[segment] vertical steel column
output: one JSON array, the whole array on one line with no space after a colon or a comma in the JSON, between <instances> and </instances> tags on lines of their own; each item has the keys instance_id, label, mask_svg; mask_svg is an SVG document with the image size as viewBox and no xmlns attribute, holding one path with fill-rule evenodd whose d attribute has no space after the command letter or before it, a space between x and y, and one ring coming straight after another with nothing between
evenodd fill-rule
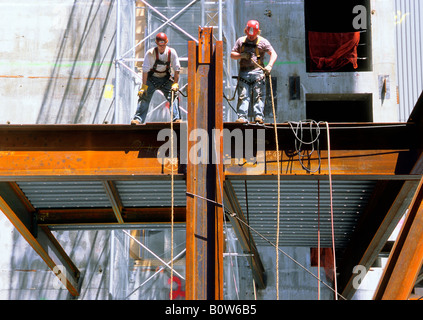
<instances>
[{"instance_id":1,"label":"vertical steel column","mask_svg":"<svg viewBox=\"0 0 423 320\"><path fill-rule=\"evenodd\" d=\"M188 145L187 182L187 206L186 239L187 246L186 261L186 299L191 300L216 300L223 299L223 210L221 206L223 190L223 111L223 44L220 40L213 45L212 28L203 28L199 27L199 45L190 40L188 47ZM206 156L198 161L198 153Z\"/></svg>"}]
</instances>

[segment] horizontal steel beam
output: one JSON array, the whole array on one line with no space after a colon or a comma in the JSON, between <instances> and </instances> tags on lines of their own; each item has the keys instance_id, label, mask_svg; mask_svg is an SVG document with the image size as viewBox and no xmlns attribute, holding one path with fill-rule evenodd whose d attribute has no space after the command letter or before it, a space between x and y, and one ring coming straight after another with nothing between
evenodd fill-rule
<instances>
[{"instance_id":1,"label":"horizontal steel beam","mask_svg":"<svg viewBox=\"0 0 423 320\"><path fill-rule=\"evenodd\" d=\"M147 150L156 148L164 143L157 139L159 130L169 128L169 124L160 123L143 126L117 125L80 125L76 124L58 125L0 125L0 151L93 151L132 151ZM179 124L174 124L177 129Z\"/></svg>"},{"instance_id":2,"label":"horizontal steel beam","mask_svg":"<svg viewBox=\"0 0 423 320\"><path fill-rule=\"evenodd\" d=\"M134 179L145 176L149 177L154 176L169 176L171 170L169 166L161 164L156 157L140 158L138 152L134 151L126 153L119 151L68 151L64 152L58 151L13 151L9 152L0 152L0 180L7 181L16 181L40 179L48 180L49 178L60 179L85 179L88 177L97 177L97 179L112 180L129 178Z\"/></svg>"},{"instance_id":3,"label":"horizontal steel beam","mask_svg":"<svg viewBox=\"0 0 423 320\"><path fill-rule=\"evenodd\" d=\"M327 140L328 131L330 138L330 146L332 150L386 150L395 149L404 150L415 149L422 146L422 142L418 139L416 126L413 122L405 123L328 123L329 131L324 123L316 124L293 122L277 124L279 147L283 150L295 150L295 144L300 145L303 140L302 148L307 149L311 148L309 142L318 140L321 151L328 149ZM233 134L236 129L241 130L246 138L248 130L264 130L266 139L266 150L275 149L275 136L273 124L267 124L260 126L249 124L230 123L226 122L224 126L228 133Z\"/></svg>"},{"instance_id":4,"label":"horizontal steel beam","mask_svg":"<svg viewBox=\"0 0 423 320\"><path fill-rule=\"evenodd\" d=\"M158 153L167 141L162 135L159 139L161 130L169 128L169 124L157 123L143 126L115 125L0 125L0 181L16 181L40 179L83 179L90 178L106 180L129 179L141 179L145 177L169 177L171 170L169 163L158 158ZM354 179L366 178L387 179L395 179L399 176L405 179L414 179L409 177L410 167L416 160L415 149L417 145L413 124L388 124L384 125L370 124L333 124L330 132L331 142L331 171L335 177L340 175ZM255 126L225 123L223 131L223 158L225 175L235 177L250 178L254 176L271 177L277 175L277 168L274 135L272 130ZM295 142L298 136L288 124L278 124L282 178L292 176L314 177L328 174L328 166L326 138L327 130L323 127L319 128L319 147L308 157L299 158ZM186 124L175 124L175 128L179 163L175 164L178 173L182 178L188 159ZM311 146L303 144L304 152L308 152ZM210 144L215 141L210 138Z\"/></svg>"},{"instance_id":5,"label":"horizontal steel beam","mask_svg":"<svg viewBox=\"0 0 423 320\"><path fill-rule=\"evenodd\" d=\"M69 151L65 152L55 151L14 151L12 152L0 152L0 181L48 180L50 178L66 180L92 178L106 180L115 180L140 179L156 176L169 177L171 170L171 166L161 163L156 157L140 158L137 151L125 153L117 151ZM394 179L398 176L405 180L419 178L410 176L402 170L400 164L409 152L397 150L352 151L332 150L331 155L331 171L334 176L340 175L368 179ZM224 166L226 176L246 178L254 176L271 177L277 175L277 166L275 152L268 151L259 159L231 159ZM299 161L297 157L281 154L281 176L327 176L328 172L328 166L327 151L321 151L320 158L314 154L310 159ZM179 177L177 173L175 179L183 178L183 167L178 165Z\"/></svg>"},{"instance_id":6,"label":"horizontal steel beam","mask_svg":"<svg viewBox=\"0 0 423 320\"><path fill-rule=\"evenodd\" d=\"M331 164L331 173L335 176L340 175L354 177L364 176L372 180L372 176L377 177L383 177L383 179L392 179L398 174L406 175L398 169L399 163L408 151L394 150L332 150L330 162ZM327 151L323 149L319 155L316 151L309 159L304 158L300 160L297 154L284 150L280 154L281 177L304 176L327 176L329 171ZM243 178L250 176L258 176L267 177L276 176L278 172L277 159L275 151L269 150L262 155L252 159L238 159L232 158L230 164L225 164L225 175L233 177L240 176Z\"/></svg>"},{"instance_id":7,"label":"horizontal steel beam","mask_svg":"<svg viewBox=\"0 0 423 320\"><path fill-rule=\"evenodd\" d=\"M112 225L117 224L170 223L171 219L171 208L164 207L154 208L123 208L121 213L122 221L117 221L114 210L113 208L80 208L62 209L58 208L54 209L39 209L37 212L37 222L38 226L68 225L95 224L103 224ZM174 219L175 223L186 223L186 207L174 207Z\"/></svg>"},{"instance_id":8,"label":"horizontal steel beam","mask_svg":"<svg viewBox=\"0 0 423 320\"><path fill-rule=\"evenodd\" d=\"M149 123L141 126L102 124L97 125L63 124L55 125L51 124L41 125L0 125L0 151L82 151L86 150L97 151L128 151L153 150L163 145L163 141L158 139L160 130L170 129L170 123ZM331 150L390 150L394 149L405 150L418 148L422 142L417 138L415 125L411 122L407 123L329 123ZM304 124L302 128L302 136L297 130L296 123L277 123L279 142L281 149L294 149L296 137L301 138L305 141L310 138L309 132L312 131L312 137L316 138L319 134L320 148L323 150L327 149L326 137L328 132L324 125L310 127ZM235 130L240 130L245 138L247 130L264 130L266 139L266 149L272 149L275 145L273 124L261 127L236 123L223 123L224 133L233 134ZM174 123L174 131L187 130L186 123Z\"/></svg>"}]
</instances>

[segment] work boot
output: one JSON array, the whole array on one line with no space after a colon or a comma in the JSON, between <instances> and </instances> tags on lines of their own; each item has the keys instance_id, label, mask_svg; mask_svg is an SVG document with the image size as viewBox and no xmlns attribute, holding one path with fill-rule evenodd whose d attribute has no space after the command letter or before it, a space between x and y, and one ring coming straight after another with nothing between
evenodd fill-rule
<instances>
[{"instance_id":1,"label":"work boot","mask_svg":"<svg viewBox=\"0 0 423 320\"><path fill-rule=\"evenodd\" d=\"M256 116L255 119L255 123L262 124L264 123L262 117L258 116Z\"/></svg>"},{"instance_id":2,"label":"work boot","mask_svg":"<svg viewBox=\"0 0 423 320\"><path fill-rule=\"evenodd\" d=\"M138 120L136 119L132 119L134 120L131 120L131 125L137 125L142 123Z\"/></svg>"},{"instance_id":3,"label":"work boot","mask_svg":"<svg viewBox=\"0 0 423 320\"><path fill-rule=\"evenodd\" d=\"M241 117L239 118L234 122L239 123L246 123L247 121L245 118Z\"/></svg>"}]
</instances>

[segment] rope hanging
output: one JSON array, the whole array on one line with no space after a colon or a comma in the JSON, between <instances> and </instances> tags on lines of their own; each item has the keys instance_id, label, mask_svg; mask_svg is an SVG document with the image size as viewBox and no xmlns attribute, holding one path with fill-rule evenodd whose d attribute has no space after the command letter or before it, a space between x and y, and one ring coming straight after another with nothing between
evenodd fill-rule
<instances>
[{"instance_id":1,"label":"rope hanging","mask_svg":"<svg viewBox=\"0 0 423 320\"><path fill-rule=\"evenodd\" d=\"M322 280L320 279L299 262L292 257L281 249L279 248L278 247L278 251L285 255L285 256L296 264L317 280L324 285L338 296L340 296L343 300L348 300L340 294L336 292L333 288ZM268 243L274 247L276 247L276 245L259 232L237 216L236 213L225 210L225 214L226 214L236 219L247 227Z\"/></svg>"},{"instance_id":2,"label":"rope hanging","mask_svg":"<svg viewBox=\"0 0 423 320\"><path fill-rule=\"evenodd\" d=\"M330 144L329 125L326 121L328 152L328 166L329 174L330 196L331 222L333 259L334 273L334 290L332 288L320 279L320 184L318 180L318 199L319 203L318 222L318 267L319 273L317 277L302 265L279 248L280 218L280 175L281 169L278 138L278 130L276 120L276 112L274 104L272 81L270 74L268 74L271 97L275 137L277 161L277 179L278 183L277 208L277 225L276 244L274 244L268 240L248 224L237 217L235 213L228 213L224 207L224 212L229 215L236 218L250 229L256 233L276 248L276 297L279 301L279 252L281 252L317 279L319 283L322 283L335 293L335 299L338 300L338 295L345 299L344 297L337 292L336 267L335 243L334 230L333 207L331 164L330 161ZM314 143L319 141L320 131L319 122L317 125L317 136L309 142L305 142L297 135L298 129L295 131L290 123L291 128L300 144L313 144L312 152L307 155L309 158L314 151ZM302 158L300 148L297 148L300 162L303 168L310 172L315 172L319 170L321 162L319 148L317 147L319 158L318 170L312 171L304 166L301 159ZM173 258L173 165L172 167L172 237L172 247L171 254ZM172 160L173 158L173 122L171 125L171 148ZM320 301L320 286L319 284L318 292L318 297ZM234 99L235 93L233 99L228 99L224 94L224 97L228 102ZM310 124L310 132L312 132L313 120ZM252 60L254 63L263 70L265 69ZM173 108L171 108L171 118L173 118ZM173 92L172 94L172 105L173 103ZM207 199L204 200L215 202L214 201ZM173 275L171 272L171 282Z\"/></svg>"},{"instance_id":3,"label":"rope hanging","mask_svg":"<svg viewBox=\"0 0 423 320\"><path fill-rule=\"evenodd\" d=\"M274 104L273 91L271 77L269 73L268 77L269 79L269 85L271 93L272 108L273 114L274 127L275 135L276 148L277 164L277 185L278 189L277 194L277 219L276 252L276 297L279 301L279 250L278 252L279 246L280 220L280 175L281 169L278 138L278 133L276 119L276 112Z\"/></svg>"},{"instance_id":4,"label":"rope hanging","mask_svg":"<svg viewBox=\"0 0 423 320\"><path fill-rule=\"evenodd\" d=\"M281 168L279 151L278 134L276 119L276 112L274 102L274 97L273 90L272 81L270 73L267 73L266 70L255 61L251 57L251 61L258 67L265 72L266 75L268 76L271 95L273 118L275 137L276 146L277 168L277 183L278 187L277 196L277 210L276 245L276 299L279 300L279 244L280 222L280 176Z\"/></svg>"},{"instance_id":5,"label":"rope hanging","mask_svg":"<svg viewBox=\"0 0 423 320\"><path fill-rule=\"evenodd\" d=\"M236 213L230 211L223 206L223 204L218 203L215 201L190 193L186 192L186 194L192 196L197 197L203 200L214 204L215 205L223 208L225 214L236 219L243 224L252 231L268 243L274 247L276 247L275 243L272 242L242 219L238 217ZM325 282L315 275L299 262L286 253L282 249L278 248L278 251L285 255L289 259L295 263L299 266L309 274L323 284L338 296L345 300L348 300L337 292ZM219 178L220 180L220 175Z\"/></svg>"},{"instance_id":6,"label":"rope hanging","mask_svg":"<svg viewBox=\"0 0 423 320\"><path fill-rule=\"evenodd\" d=\"M327 137L328 159L328 167L329 179L330 195L330 199L331 221L332 243L333 256L333 260L334 280L335 296L335 300L338 300L337 289L336 267L335 241L334 230L334 226L333 205L333 200L332 179L331 168L330 141L330 137L329 126L328 122L324 122L326 123L327 133Z\"/></svg>"},{"instance_id":7,"label":"rope hanging","mask_svg":"<svg viewBox=\"0 0 423 320\"><path fill-rule=\"evenodd\" d=\"M318 266L317 270L318 276L318 300L320 300L320 180L317 180L318 188L318 235Z\"/></svg>"},{"instance_id":8,"label":"rope hanging","mask_svg":"<svg viewBox=\"0 0 423 320\"><path fill-rule=\"evenodd\" d=\"M320 133L320 126L321 122L317 122L313 120L305 120L309 122L310 141L305 141L303 137L303 127L304 121L298 121L295 130L292 124L295 122L288 122L293 133L295 137L295 148L298 155L298 159L303 169L310 173L315 173L319 171L321 166L320 147L319 141ZM302 159L305 158L310 159L312 154L313 154L316 148L317 152L318 160L318 165L316 169L312 170L305 166ZM305 145L311 145L311 150L303 155L302 152L303 152L302 147L303 143ZM316 125L316 137L313 137L313 125Z\"/></svg>"},{"instance_id":9,"label":"rope hanging","mask_svg":"<svg viewBox=\"0 0 423 320\"><path fill-rule=\"evenodd\" d=\"M173 267L174 258L173 260L174 250L174 168L173 164L174 158L174 143L173 120L173 110L174 96L174 92L172 89L171 96L170 114L171 128L171 134L170 138L171 142L171 150L170 154L171 162L171 272L170 281L171 285L170 290L170 300L173 300L173 271L174 265Z\"/></svg>"}]
</instances>

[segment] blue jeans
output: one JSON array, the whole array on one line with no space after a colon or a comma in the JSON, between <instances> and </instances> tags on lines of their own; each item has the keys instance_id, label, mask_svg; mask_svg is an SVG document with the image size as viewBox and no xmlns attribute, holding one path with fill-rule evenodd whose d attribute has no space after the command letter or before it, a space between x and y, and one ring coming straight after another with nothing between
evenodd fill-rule
<instances>
[{"instance_id":1,"label":"blue jeans","mask_svg":"<svg viewBox=\"0 0 423 320\"><path fill-rule=\"evenodd\" d=\"M160 78L149 75L146 84L148 87L147 91L142 97L138 103L137 109L133 119L138 120L142 123L145 121L151 99L156 90L160 90L164 95L170 104L172 98L171 91L171 87L173 83L169 77L164 77ZM172 121L180 119L178 100L175 93L174 97L173 110L173 117Z\"/></svg>"},{"instance_id":2,"label":"blue jeans","mask_svg":"<svg viewBox=\"0 0 423 320\"><path fill-rule=\"evenodd\" d=\"M264 119L264 103L266 86L265 83L265 76L262 70L258 69L260 70L242 71L239 73L240 78L238 86L238 103L237 108L238 118L243 118L248 119L248 111L251 103L253 108L253 116L256 117L258 116Z\"/></svg>"}]
</instances>

